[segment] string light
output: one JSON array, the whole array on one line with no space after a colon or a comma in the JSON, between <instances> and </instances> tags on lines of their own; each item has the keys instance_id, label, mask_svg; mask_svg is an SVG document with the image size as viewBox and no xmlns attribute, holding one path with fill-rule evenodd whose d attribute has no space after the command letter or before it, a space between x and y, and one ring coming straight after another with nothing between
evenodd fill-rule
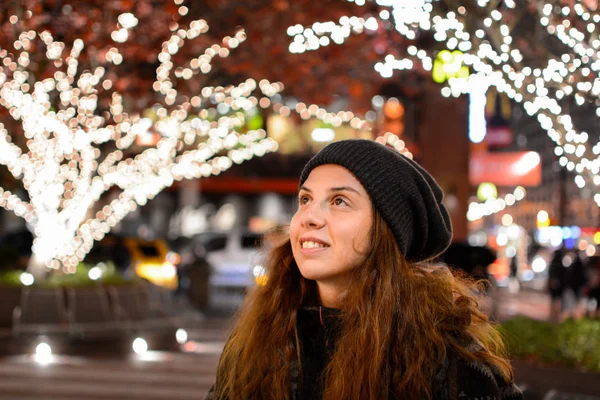
<instances>
[{"instance_id":1,"label":"string light","mask_svg":"<svg viewBox=\"0 0 600 400\"><path fill-rule=\"evenodd\" d=\"M155 109L155 119L127 114L122 98L106 74L110 64L119 64L124 60L117 47L111 48L106 54L105 63L89 71L79 71L79 58L84 46L83 40L76 40L66 55L66 44L55 40L49 32L23 31L14 45L20 52L16 61L7 49L0 49L0 103L22 127L26 141L26 152L13 142L7 128L0 122L0 164L5 165L13 176L22 181L30 200L24 201L11 192L0 189L0 206L25 219L34 231L32 266L38 274L43 266L72 272L93 246L94 241L99 240L130 213L176 181L218 175L233 165L278 150L278 143L267 137L263 129L252 129L239 133L246 123L243 111L259 104L265 104L283 89L283 84L263 80L258 83L250 79L236 86L224 87L205 87L191 101L182 103L172 77L188 80L198 73L209 73L213 57L227 58L229 52L245 41L246 33L241 30L206 49L203 55L191 60L186 66L174 68L172 58L187 40L194 39L209 29L203 19L190 22L189 28L176 30L163 45L158 57L160 62L153 87L164 99L164 103ZM38 39L44 43L46 57L57 68L53 76L36 80L28 68L31 43ZM132 29L138 24L134 14L121 14L111 37L117 44L126 42ZM126 156L126 150L150 132L160 132L162 136L155 145L132 157ZM116 186L122 190L118 197L96 209L102 195ZM110 94L109 112L97 113L100 94ZM222 111L211 119L207 108L209 104ZM99 147L113 142L113 150L103 154ZM177 8L180 15L187 13L186 7Z\"/></svg>"},{"instance_id":2,"label":"string light","mask_svg":"<svg viewBox=\"0 0 600 400\"><path fill-rule=\"evenodd\" d=\"M582 0L575 0L573 6L563 6L560 13L554 12L554 4L538 2L539 23L571 51L557 56L551 55L538 66L532 67L527 64L511 33L510 23L505 22L505 13L509 13L517 6L515 1L495 2L480 0L475 4L479 9L470 20L470 12L462 6L444 13L435 6L436 1L391 2L387 0L375 0L378 7L372 17L344 17L337 22L318 23L306 29L299 25L290 28L287 33L294 38L289 50L293 52L311 51L332 43L341 44L349 35L364 33L367 20L372 30L394 30L409 41L404 59L388 53L383 61L375 64L376 71L384 78L390 78L395 70L418 69L429 72L438 49L419 48L414 40L423 31L430 31L443 48L464 52L463 63L474 71L469 78L452 78L440 89L443 96L458 96L470 92L474 80L487 82L487 86L494 86L510 98L522 104L527 114L536 116L540 125L556 144L555 153L560 156L562 166L577 173L574 181L580 188L590 183L598 194L594 199L600 206L600 144L589 143L590 134L576 131L570 113L561 106L560 100L572 95L577 106L582 106L587 99L597 99L600 92L600 81L597 77L600 70L600 39L596 30L600 15L590 11ZM360 6L366 5L364 1L349 0ZM600 103L597 102L597 115L600 116ZM496 7L507 7L502 13Z\"/></svg>"},{"instance_id":3,"label":"string light","mask_svg":"<svg viewBox=\"0 0 600 400\"><path fill-rule=\"evenodd\" d=\"M390 146L403 155L410 159L413 159L413 155L406 146L405 142L396 135L390 132L386 132L385 134L376 138L375 141L381 144Z\"/></svg>"},{"instance_id":4,"label":"string light","mask_svg":"<svg viewBox=\"0 0 600 400\"><path fill-rule=\"evenodd\" d=\"M301 102L296 103L294 107L289 107L283 103L275 101L271 98L264 97L260 100L253 96L238 98L229 96L224 98L222 105L231 104L229 108L222 111L232 110L238 112L234 115L230 114L230 118L238 118L242 126L246 121L246 114L251 115L259 114L258 107L285 118L289 117L293 114L299 115L302 120L316 119L337 128L345 124L356 130L372 131L372 121L360 118L350 111L331 112L316 104L307 105ZM159 131L165 135L169 135L175 128L168 128L177 123L170 118L163 118L156 124ZM219 114L219 107L213 107L202 110L202 114L204 118L209 117L213 119ZM205 125L208 123L199 118L191 120L191 126L198 128L200 124ZM278 84L282 86L273 88L278 94L284 85ZM160 114L164 114L164 110L153 111L154 115ZM188 133L185 133L184 139L188 137ZM195 134L190 138L196 138ZM186 128L189 124L184 125Z\"/></svg>"},{"instance_id":5,"label":"string light","mask_svg":"<svg viewBox=\"0 0 600 400\"><path fill-rule=\"evenodd\" d=\"M467 213L467 219L470 221L475 221L487 216L489 216L504 210L506 208L514 205L525 198L526 192L524 188L518 185L513 192L506 195L502 198L491 197L484 202L470 202Z\"/></svg>"},{"instance_id":6,"label":"string light","mask_svg":"<svg viewBox=\"0 0 600 400\"><path fill-rule=\"evenodd\" d=\"M370 131L372 128L372 123L364 119L360 118L350 111L329 112L325 109L315 104L307 105L299 101L294 107L289 107L281 103L274 104L272 108L273 112L284 117L288 117L292 112L296 113L304 120L315 118L327 124L330 124L334 127L339 127L343 124L349 124L351 128L358 130L365 130Z\"/></svg>"}]
</instances>

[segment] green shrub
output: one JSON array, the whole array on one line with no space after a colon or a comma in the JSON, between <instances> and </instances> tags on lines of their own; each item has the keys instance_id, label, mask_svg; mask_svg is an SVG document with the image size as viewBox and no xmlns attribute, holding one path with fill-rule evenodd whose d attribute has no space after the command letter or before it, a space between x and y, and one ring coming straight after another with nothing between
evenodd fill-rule
<instances>
[{"instance_id":1,"label":"green shrub","mask_svg":"<svg viewBox=\"0 0 600 400\"><path fill-rule=\"evenodd\" d=\"M80 287L102 285L113 285L126 284L132 282L132 279L128 279L119 274L112 262L91 265L80 263L77 267L75 273L67 274L58 271L50 273L44 280L37 281L33 284L45 287ZM23 284L20 278L24 271L20 270L9 270L0 273L0 285L21 287ZM89 274L91 269L97 266L102 270L102 275L96 280L91 279Z\"/></svg>"},{"instance_id":2,"label":"green shrub","mask_svg":"<svg viewBox=\"0 0 600 400\"><path fill-rule=\"evenodd\" d=\"M556 325L546 322L532 320L524 317L517 317L502 324L501 329L512 357L530 360L540 363L573 367L591 371L600 371L600 321L584 319L580 320L568 320Z\"/></svg>"},{"instance_id":3,"label":"green shrub","mask_svg":"<svg viewBox=\"0 0 600 400\"><path fill-rule=\"evenodd\" d=\"M18 287L23 286L22 281L21 283L20 277L23 271L19 270L7 270L9 271L0 272L0 285Z\"/></svg>"},{"instance_id":4,"label":"green shrub","mask_svg":"<svg viewBox=\"0 0 600 400\"><path fill-rule=\"evenodd\" d=\"M112 285L123 284L131 282L131 279L128 279L120 275L112 262L105 262L92 265L81 263L77 266L75 273L68 274L56 273L50 275L42 282L39 284L49 287L71 287L94 286L99 284ZM102 272L101 277L95 280L90 278L90 270L95 267L101 268Z\"/></svg>"},{"instance_id":5,"label":"green shrub","mask_svg":"<svg viewBox=\"0 0 600 400\"><path fill-rule=\"evenodd\" d=\"M585 320L568 320L561 324L557 333L557 337L558 342L561 346L562 352L566 358L575 365L579 365L585 369L600 371L600 321L584 319Z\"/></svg>"}]
</instances>

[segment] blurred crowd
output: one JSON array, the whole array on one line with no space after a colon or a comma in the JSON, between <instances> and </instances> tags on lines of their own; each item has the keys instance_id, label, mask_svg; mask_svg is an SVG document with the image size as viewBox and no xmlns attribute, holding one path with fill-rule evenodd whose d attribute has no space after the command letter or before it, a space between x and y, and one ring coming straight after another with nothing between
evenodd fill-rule
<instances>
[{"instance_id":1,"label":"blurred crowd","mask_svg":"<svg viewBox=\"0 0 600 400\"><path fill-rule=\"evenodd\" d=\"M554 251L548 270L547 291L551 299L551 319L557 322L566 318L579 318L585 316L592 318L600 317L599 305L600 301L600 256L592 256L582 260L578 251L569 251L559 248Z\"/></svg>"}]
</instances>

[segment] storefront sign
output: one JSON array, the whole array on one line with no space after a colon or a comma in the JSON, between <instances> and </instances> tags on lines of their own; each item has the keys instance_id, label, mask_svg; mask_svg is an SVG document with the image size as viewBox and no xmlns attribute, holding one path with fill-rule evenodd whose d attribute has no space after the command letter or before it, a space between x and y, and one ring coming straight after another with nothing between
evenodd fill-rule
<instances>
[{"instance_id":1,"label":"storefront sign","mask_svg":"<svg viewBox=\"0 0 600 400\"><path fill-rule=\"evenodd\" d=\"M469 180L471 185L478 185L483 182L488 182L493 183L498 186L538 186L541 182L541 162L539 154L530 150L529 152L480 152L471 154L469 169Z\"/></svg>"}]
</instances>

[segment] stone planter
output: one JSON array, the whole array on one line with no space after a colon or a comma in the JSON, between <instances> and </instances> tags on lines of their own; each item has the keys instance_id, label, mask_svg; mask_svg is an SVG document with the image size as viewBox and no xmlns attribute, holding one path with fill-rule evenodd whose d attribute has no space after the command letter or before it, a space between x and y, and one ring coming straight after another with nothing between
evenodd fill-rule
<instances>
[{"instance_id":1,"label":"stone planter","mask_svg":"<svg viewBox=\"0 0 600 400\"><path fill-rule=\"evenodd\" d=\"M142 321L150 316L150 294L146 283L137 282L128 284L110 285L104 286L103 290L108 293L112 309L125 314L119 316L129 320Z\"/></svg>"},{"instance_id":2,"label":"stone planter","mask_svg":"<svg viewBox=\"0 0 600 400\"><path fill-rule=\"evenodd\" d=\"M13 309L20 304L21 287L5 286L0 286L0 328L10 328L12 324Z\"/></svg>"}]
</instances>

